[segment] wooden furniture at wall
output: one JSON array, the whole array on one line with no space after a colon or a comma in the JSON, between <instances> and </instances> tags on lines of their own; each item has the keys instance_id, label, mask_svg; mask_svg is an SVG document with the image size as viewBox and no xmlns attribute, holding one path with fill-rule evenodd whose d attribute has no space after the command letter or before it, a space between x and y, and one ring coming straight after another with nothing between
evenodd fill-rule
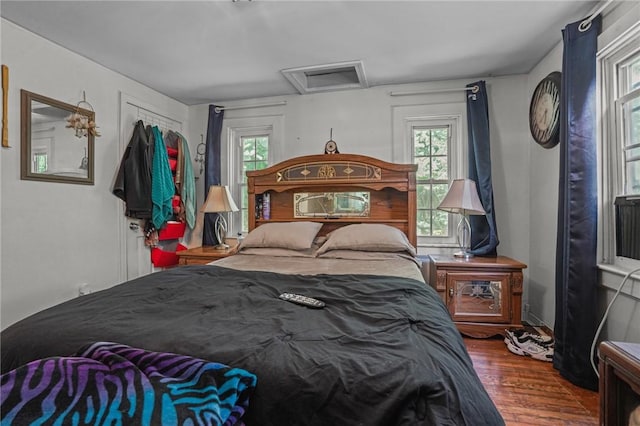
<instances>
[{"instance_id":1,"label":"wooden furniture at wall","mask_svg":"<svg viewBox=\"0 0 640 426\"><path fill-rule=\"evenodd\" d=\"M237 239L231 239L229 238L224 241L231 247L229 249L223 250L216 249L212 246L205 246L179 251L177 253L179 260L179 265L183 265L206 264L216 260L230 256L236 253L238 244Z\"/></svg>"},{"instance_id":2,"label":"wooden furniture at wall","mask_svg":"<svg viewBox=\"0 0 640 426\"><path fill-rule=\"evenodd\" d=\"M631 413L634 412L635 419L640 420L640 344L634 343L605 341L599 344L599 356L600 360L599 367L600 417L600 424L606 426L629 425L638 423L630 422Z\"/></svg>"},{"instance_id":3,"label":"wooden furniture at wall","mask_svg":"<svg viewBox=\"0 0 640 426\"><path fill-rule=\"evenodd\" d=\"M423 263L423 275L428 283L437 291L447 306L454 322L461 333L472 337L483 338L499 334L503 336L506 328L521 327L521 314L523 277L522 270L528 266L506 256L486 257L475 257L468 259L458 258L447 255L428 255Z\"/></svg>"},{"instance_id":4,"label":"wooden furniture at wall","mask_svg":"<svg viewBox=\"0 0 640 426\"><path fill-rule=\"evenodd\" d=\"M247 172L248 204L248 212L256 212L256 203L267 191L270 196L270 216L268 220L250 213L248 226L250 231L265 223L276 222L307 221L322 222L323 226L318 235L324 235L339 227L355 223L369 223L384 224L398 228L406 234L413 245L417 246L416 219L416 175L417 165L390 163L364 155L348 154L320 154L292 158L265 169ZM370 191L370 215L366 217L326 217L298 218L294 217L294 196L296 192L306 192L319 193L336 191Z\"/></svg>"}]
</instances>

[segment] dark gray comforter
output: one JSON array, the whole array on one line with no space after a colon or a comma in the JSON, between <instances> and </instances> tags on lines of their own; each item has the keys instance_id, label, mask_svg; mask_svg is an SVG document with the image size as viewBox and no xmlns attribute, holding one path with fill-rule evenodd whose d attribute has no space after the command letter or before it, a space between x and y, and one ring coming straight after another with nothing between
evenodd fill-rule
<instances>
[{"instance_id":1,"label":"dark gray comforter","mask_svg":"<svg viewBox=\"0 0 640 426\"><path fill-rule=\"evenodd\" d=\"M326 275L306 276L235 270L214 266L186 266L156 273L95 293L69 301L36 314L9 327L1 333L2 371L6 372L32 360L72 354L85 344L100 341L116 342L148 350L184 354L245 369L257 375L257 386L244 420L249 425L420 425L499 425L504 423L477 376L462 340L438 294L423 283L411 279L365 275ZM325 309L315 310L280 300L277 296L283 292L299 293L324 300Z\"/></svg>"}]
</instances>

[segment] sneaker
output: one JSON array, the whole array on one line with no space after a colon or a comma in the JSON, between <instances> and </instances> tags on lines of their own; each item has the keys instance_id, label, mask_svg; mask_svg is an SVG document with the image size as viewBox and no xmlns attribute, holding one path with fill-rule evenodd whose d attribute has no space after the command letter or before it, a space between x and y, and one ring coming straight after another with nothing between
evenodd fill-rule
<instances>
[{"instance_id":1,"label":"sneaker","mask_svg":"<svg viewBox=\"0 0 640 426\"><path fill-rule=\"evenodd\" d=\"M522 342L517 342L511 339L509 335L506 336L504 340L509 351L515 354L532 358L543 361L549 362L553 362L553 347L545 346L536 342L533 340L529 340Z\"/></svg>"},{"instance_id":2,"label":"sneaker","mask_svg":"<svg viewBox=\"0 0 640 426\"><path fill-rule=\"evenodd\" d=\"M506 338L504 340L507 347L509 351L517 355L524 356L526 356L525 352L519 347L514 344L513 343L510 339Z\"/></svg>"},{"instance_id":3,"label":"sneaker","mask_svg":"<svg viewBox=\"0 0 640 426\"><path fill-rule=\"evenodd\" d=\"M541 335L529 332L524 329L506 329L506 333L516 344L523 343L527 341L532 340L537 343L544 346L553 346L554 339L550 336L545 335Z\"/></svg>"}]
</instances>

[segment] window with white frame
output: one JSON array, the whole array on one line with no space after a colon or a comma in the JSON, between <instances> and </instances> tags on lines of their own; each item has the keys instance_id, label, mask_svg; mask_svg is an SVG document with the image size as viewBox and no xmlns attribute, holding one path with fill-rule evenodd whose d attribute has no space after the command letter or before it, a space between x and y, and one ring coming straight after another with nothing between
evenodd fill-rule
<instances>
[{"instance_id":1,"label":"window with white frame","mask_svg":"<svg viewBox=\"0 0 640 426\"><path fill-rule=\"evenodd\" d=\"M458 176L462 162L459 135L460 117L423 117L418 119L408 120L408 126L411 144L412 162L418 165L416 176L416 185L417 203L416 226L418 238L418 244L422 246L441 247L455 245L455 224L449 213L436 209L448 191L451 181Z\"/></svg>"},{"instance_id":2,"label":"window with white frame","mask_svg":"<svg viewBox=\"0 0 640 426\"><path fill-rule=\"evenodd\" d=\"M618 256L615 251L616 243L615 239L616 231L614 199L619 196L640 197L640 27L636 26L635 30L628 33L600 51L598 60L599 64L601 93L600 100L600 109L602 116L600 138L601 143L600 158L601 173L600 190L602 204L599 237L602 262L627 267L640 267L640 261Z\"/></svg>"},{"instance_id":3,"label":"window with white frame","mask_svg":"<svg viewBox=\"0 0 640 426\"><path fill-rule=\"evenodd\" d=\"M230 234L243 233L248 232L249 215L255 212L248 212L248 193L246 172L252 170L259 170L267 167L282 158L283 154L284 115L265 115L263 116L245 116L225 118L223 124L222 134L226 135L227 142L222 148L222 155L227 161L222 164L222 171L223 181L227 181L232 195L240 211L230 215Z\"/></svg>"}]
</instances>

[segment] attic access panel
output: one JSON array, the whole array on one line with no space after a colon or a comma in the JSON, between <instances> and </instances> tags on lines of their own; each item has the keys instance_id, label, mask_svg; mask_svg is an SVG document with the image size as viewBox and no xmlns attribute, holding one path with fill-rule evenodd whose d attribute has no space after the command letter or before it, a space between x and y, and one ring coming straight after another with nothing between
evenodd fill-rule
<instances>
[{"instance_id":1,"label":"attic access panel","mask_svg":"<svg viewBox=\"0 0 640 426\"><path fill-rule=\"evenodd\" d=\"M361 88L368 88L363 66L361 61L352 61L330 64L293 68L281 70L282 73L301 94Z\"/></svg>"}]
</instances>

